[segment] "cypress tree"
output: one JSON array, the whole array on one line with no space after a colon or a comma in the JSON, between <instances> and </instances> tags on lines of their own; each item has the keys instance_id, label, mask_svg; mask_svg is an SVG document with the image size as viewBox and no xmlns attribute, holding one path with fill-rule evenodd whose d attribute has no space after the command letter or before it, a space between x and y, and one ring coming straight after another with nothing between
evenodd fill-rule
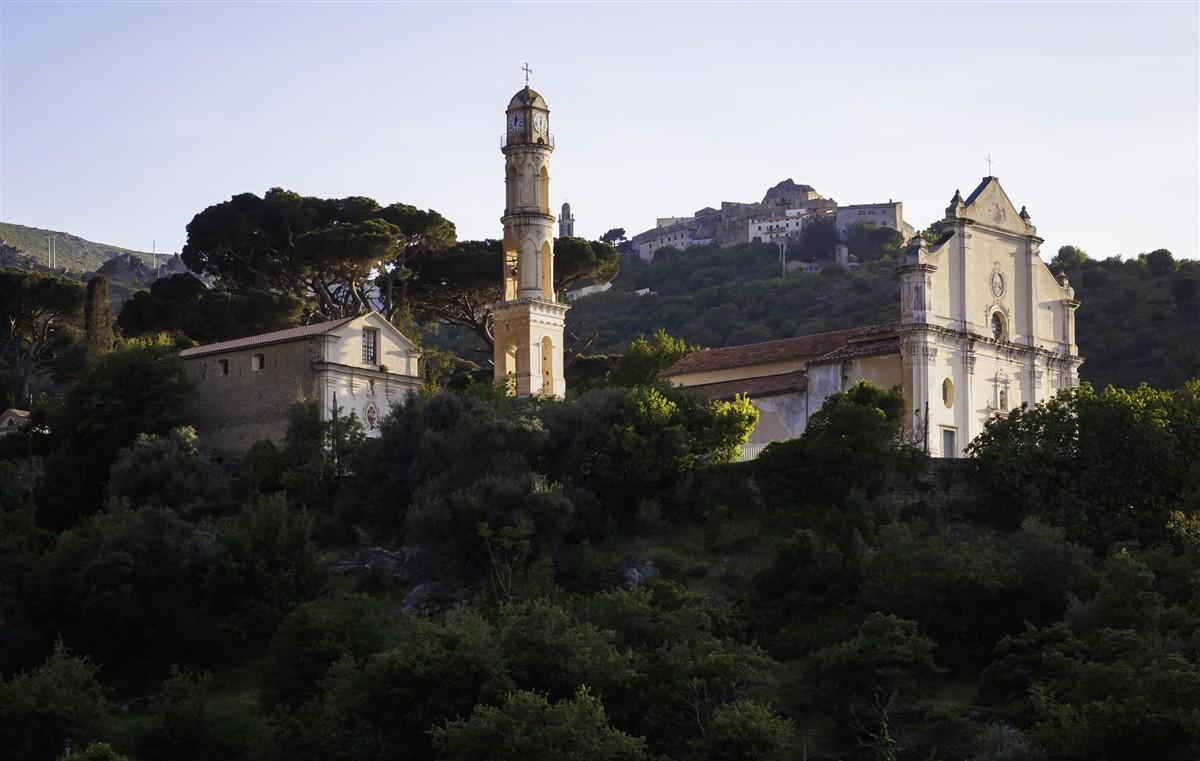
<instances>
[{"instance_id":1,"label":"cypress tree","mask_svg":"<svg viewBox=\"0 0 1200 761\"><path fill-rule=\"evenodd\" d=\"M112 350L115 344L113 328L115 322L109 301L107 278L101 276L96 276L87 282L84 319L85 325L85 359L89 364Z\"/></svg>"}]
</instances>

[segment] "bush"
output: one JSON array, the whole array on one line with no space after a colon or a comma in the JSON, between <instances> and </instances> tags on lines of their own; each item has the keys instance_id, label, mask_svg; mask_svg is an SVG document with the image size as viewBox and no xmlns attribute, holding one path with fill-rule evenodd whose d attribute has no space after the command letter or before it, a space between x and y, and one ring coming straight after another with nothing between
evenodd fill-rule
<instances>
[{"instance_id":1,"label":"bush","mask_svg":"<svg viewBox=\"0 0 1200 761\"><path fill-rule=\"evenodd\" d=\"M640 761L646 758L644 740L631 737L609 726L602 703L581 687L574 697L552 705L543 695L525 691L509 694L501 707L477 706L469 718L451 721L433 729L433 743L442 761L526 761L532 758L551 758L557 761Z\"/></svg>"},{"instance_id":2,"label":"bush","mask_svg":"<svg viewBox=\"0 0 1200 761\"><path fill-rule=\"evenodd\" d=\"M0 675L0 744L6 757L15 761L47 761L58 758L68 740L78 745L97 737L102 721L109 709L104 690L97 680L97 669L87 657L73 656L60 640L44 663L37 668L6 679Z\"/></svg>"},{"instance_id":3,"label":"bush","mask_svg":"<svg viewBox=\"0 0 1200 761\"><path fill-rule=\"evenodd\" d=\"M794 729L790 721L776 716L767 708L753 701L745 700L719 706L714 710L703 735L692 743L694 761L784 761L790 757L790 748Z\"/></svg>"},{"instance_id":4,"label":"bush","mask_svg":"<svg viewBox=\"0 0 1200 761\"><path fill-rule=\"evenodd\" d=\"M206 580L209 599L224 628L236 641L257 644L265 643L279 622L295 604L313 598L321 589L324 579L324 570L319 563L317 547L311 542L312 519L305 513L293 513L279 494L258 498L246 505L244 512L220 529L212 568Z\"/></svg>"}]
</instances>

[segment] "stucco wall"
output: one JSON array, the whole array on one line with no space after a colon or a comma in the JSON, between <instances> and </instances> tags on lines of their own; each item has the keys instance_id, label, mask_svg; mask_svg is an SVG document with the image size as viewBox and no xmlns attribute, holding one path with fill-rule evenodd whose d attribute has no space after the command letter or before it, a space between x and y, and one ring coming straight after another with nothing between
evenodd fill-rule
<instances>
[{"instance_id":1,"label":"stucco wall","mask_svg":"<svg viewBox=\"0 0 1200 761\"><path fill-rule=\"evenodd\" d=\"M759 412L759 420L747 443L751 445L758 445L798 437L803 431L807 423L807 402L805 392L767 396L751 399L751 403Z\"/></svg>"}]
</instances>

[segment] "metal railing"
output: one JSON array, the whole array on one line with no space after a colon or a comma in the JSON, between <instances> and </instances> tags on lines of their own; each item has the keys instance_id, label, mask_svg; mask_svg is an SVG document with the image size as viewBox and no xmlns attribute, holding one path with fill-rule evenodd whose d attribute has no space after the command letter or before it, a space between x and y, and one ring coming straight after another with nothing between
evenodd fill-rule
<instances>
[{"instance_id":1,"label":"metal railing","mask_svg":"<svg viewBox=\"0 0 1200 761\"><path fill-rule=\"evenodd\" d=\"M756 459L766 447L768 444L743 444L738 459L739 462L746 462Z\"/></svg>"}]
</instances>

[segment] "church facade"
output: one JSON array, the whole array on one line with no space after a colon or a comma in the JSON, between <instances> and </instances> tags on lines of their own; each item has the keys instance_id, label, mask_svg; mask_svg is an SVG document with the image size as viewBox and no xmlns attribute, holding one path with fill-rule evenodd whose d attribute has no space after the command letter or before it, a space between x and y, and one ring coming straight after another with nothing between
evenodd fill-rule
<instances>
[{"instance_id":1,"label":"church facade","mask_svg":"<svg viewBox=\"0 0 1200 761\"><path fill-rule=\"evenodd\" d=\"M662 373L666 380L718 399L746 393L761 413L746 452L750 457L769 442L798 436L826 398L863 379L885 387L901 386L909 406L908 437L934 456L959 457L991 418L1047 399L1058 391L1078 384L1079 355L1075 335L1075 313L1079 305L1065 276L1054 277L1039 255L1041 240L1024 207L1018 212L995 177L986 177L966 200L957 191L946 211L939 239L932 244L915 236L898 271L901 293L898 320L836 332L693 353Z\"/></svg>"},{"instance_id":2,"label":"church facade","mask_svg":"<svg viewBox=\"0 0 1200 761\"><path fill-rule=\"evenodd\" d=\"M323 420L330 420L335 403L341 416L354 412L368 437L380 436L380 422L392 407L420 388L419 349L376 311L362 315L189 348L181 352L184 376L191 388L185 404L205 445L220 454L239 454L260 438L281 442L287 429L288 408L298 400L317 401Z\"/></svg>"}]
</instances>

